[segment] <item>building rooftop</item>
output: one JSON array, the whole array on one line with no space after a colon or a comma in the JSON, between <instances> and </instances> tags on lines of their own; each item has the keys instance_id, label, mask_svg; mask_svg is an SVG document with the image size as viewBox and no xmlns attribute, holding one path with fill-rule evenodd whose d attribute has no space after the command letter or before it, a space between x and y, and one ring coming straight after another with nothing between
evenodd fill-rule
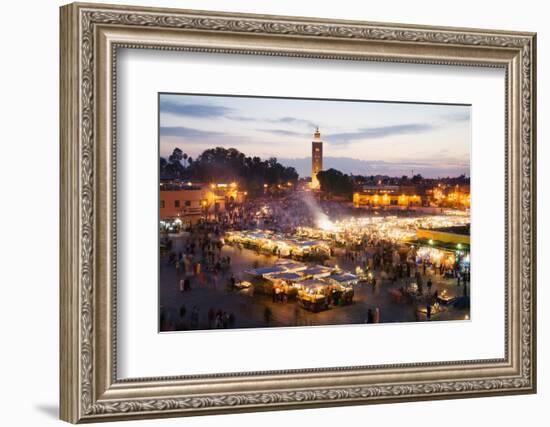
<instances>
[{"instance_id":1,"label":"building rooftop","mask_svg":"<svg viewBox=\"0 0 550 427\"><path fill-rule=\"evenodd\" d=\"M432 231L436 231L454 234L469 236L470 234L470 225L468 224L469 225L456 226L444 227L440 227L431 229Z\"/></svg>"},{"instance_id":2,"label":"building rooftop","mask_svg":"<svg viewBox=\"0 0 550 427\"><path fill-rule=\"evenodd\" d=\"M410 245L416 246L427 247L444 250L452 252L458 251L462 251L466 253L470 252L470 244L461 243L457 244L449 242L444 242L439 240L421 239L415 239L407 242Z\"/></svg>"}]
</instances>

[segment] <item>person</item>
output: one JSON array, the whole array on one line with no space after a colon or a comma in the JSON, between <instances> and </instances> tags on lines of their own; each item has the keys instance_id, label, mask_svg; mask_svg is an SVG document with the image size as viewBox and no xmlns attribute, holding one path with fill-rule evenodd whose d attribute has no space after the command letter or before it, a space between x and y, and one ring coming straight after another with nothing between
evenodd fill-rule
<instances>
[{"instance_id":1,"label":"person","mask_svg":"<svg viewBox=\"0 0 550 427\"><path fill-rule=\"evenodd\" d=\"M413 308L413 312L415 321L420 321L418 306L416 305L414 305Z\"/></svg>"},{"instance_id":2,"label":"person","mask_svg":"<svg viewBox=\"0 0 550 427\"><path fill-rule=\"evenodd\" d=\"M224 329L228 328L229 322L229 315L224 310L222 317L222 324Z\"/></svg>"},{"instance_id":3,"label":"person","mask_svg":"<svg viewBox=\"0 0 550 427\"><path fill-rule=\"evenodd\" d=\"M335 288L334 290L333 288L331 295L331 299L334 306L337 306L339 302L339 295Z\"/></svg>"},{"instance_id":4,"label":"person","mask_svg":"<svg viewBox=\"0 0 550 427\"><path fill-rule=\"evenodd\" d=\"M185 282L183 278L179 280L179 288L180 292L186 291L185 290Z\"/></svg>"},{"instance_id":5,"label":"person","mask_svg":"<svg viewBox=\"0 0 550 427\"><path fill-rule=\"evenodd\" d=\"M275 300L276 302L280 302L281 298L281 291L279 287L276 287L275 290L275 296L276 294Z\"/></svg>"},{"instance_id":6,"label":"person","mask_svg":"<svg viewBox=\"0 0 550 427\"><path fill-rule=\"evenodd\" d=\"M371 308L369 308L367 312L367 323L370 324L374 322L374 316L373 312Z\"/></svg>"},{"instance_id":7,"label":"person","mask_svg":"<svg viewBox=\"0 0 550 427\"><path fill-rule=\"evenodd\" d=\"M191 326L192 328L196 328L198 325L198 310L197 306L193 306L191 314Z\"/></svg>"},{"instance_id":8,"label":"person","mask_svg":"<svg viewBox=\"0 0 550 427\"><path fill-rule=\"evenodd\" d=\"M270 308L266 306L264 312L264 318L266 325L269 325L271 321L272 313Z\"/></svg>"},{"instance_id":9,"label":"person","mask_svg":"<svg viewBox=\"0 0 550 427\"><path fill-rule=\"evenodd\" d=\"M295 307L294 310L294 325L298 325L299 323L300 313L298 307Z\"/></svg>"},{"instance_id":10,"label":"person","mask_svg":"<svg viewBox=\"0 0 550 427\"><path fill-rule=\"evenodd\" d=\"M427 304L426 309L426 316L427 320L429 320L431 319L432 309L431 305L429 304Z\"/></svg>"},{"instance_id":11,"label":"person","mask_svg":"<svg viewBox=\"0 0 550 427\"><path fill-rule=\"evenodd\" d=\"M210 330L213 326L214 325L215 313L213 308L210 308L208 312L208 326Z\"/></svg>"},{"instance_id":12,"label":"person","mask_svg":"<svg viewBox=\"0 0 550 427\"><path fill-rule=\"evenodd\" d=\"M222 327L222 314L220 310L218 310L216 314L215 321L215 328L219 329L220 328Z\"/></svg>"},{"instance_id":13,"label":"person","mask_svg":"<svg viewBox=\"0 0 550 427\"><path fill-rule=\"evenodd\" d=\"M380 321L380 311L378 307L375 307L375 308L373 316L373 322L375 323L379 323Z\"/></svg>"}]
</instances>

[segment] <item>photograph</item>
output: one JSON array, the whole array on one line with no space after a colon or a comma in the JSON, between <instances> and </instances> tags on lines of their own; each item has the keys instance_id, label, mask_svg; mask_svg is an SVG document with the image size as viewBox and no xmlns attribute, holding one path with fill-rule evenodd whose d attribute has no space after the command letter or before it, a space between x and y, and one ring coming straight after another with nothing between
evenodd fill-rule
<instances>
[{"instance_id":1,"label":"photograph","mask_svg":"<svg viewBox=\"0 0 550 427\"><path fill-rule=\"evenodd\" d=\"M339 325L470 320L470 270L470 105L372 101L366 100L312 99L193 94L159 93L159 332L220 329Z\"/></svg>"}]
</instances>

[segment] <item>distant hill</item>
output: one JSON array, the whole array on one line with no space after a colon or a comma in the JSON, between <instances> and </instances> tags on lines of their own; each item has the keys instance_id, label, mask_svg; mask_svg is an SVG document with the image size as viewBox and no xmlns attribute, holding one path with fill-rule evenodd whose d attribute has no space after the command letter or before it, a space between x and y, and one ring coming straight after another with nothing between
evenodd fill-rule
<instances>
[{"instance_id":1,"label":"distant hill","mask_svg":"<svg viewBox=\"0 0 550 427\"><path fill-rule=\"evenodd\" d=\"M363 175L375 175L388 169L388 163L381 161L367 161L344 157L324 157L323 162L323 169L333 168L341 171L346 174ZM279 158L278 161L285 166L290 166L295 168L301 177L309 176L311 172L311 158L294 158L296 159Z\"/></svg>"},{"instance_id":2,"label":"distant hill","mask_svg":"<svg viewBox=\"0 0 550 427\"><path fill-rule=\"evenodd\" d=\"M333 168L347 174L368 176L373 175L384 175L398 177L405 175L410 176L413 169L415 173L419 173L426 177L433 177L458 176L462 174L469 176L470 172L469 167L463 165L449 166L442 166L426 164L417 164L393 163L382 161L368 161L344 157L324 157L323 162L323 170ZM277 158L282 165L289 167L294 167L301 177L306 177L311 175L311 158Z\"/></svg>"}]
</instances>

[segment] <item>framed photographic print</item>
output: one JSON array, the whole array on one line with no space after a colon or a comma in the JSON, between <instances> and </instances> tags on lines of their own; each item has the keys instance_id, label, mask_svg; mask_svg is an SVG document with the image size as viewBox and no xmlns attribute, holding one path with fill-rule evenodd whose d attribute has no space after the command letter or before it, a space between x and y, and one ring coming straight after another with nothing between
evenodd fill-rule
<instances>
[{"instance_id":1,"label":"framed photographic print","mask_svg":"<svg viewBox=\"0 0 550 427\"><path fill-rule=\"evenodd\" d=\"M82 422L528 393L536 391L535 250L535 34L514 32L87 4L73 4L61 7L61 418L72 423Z\"/></svg>"}]
</instances>

